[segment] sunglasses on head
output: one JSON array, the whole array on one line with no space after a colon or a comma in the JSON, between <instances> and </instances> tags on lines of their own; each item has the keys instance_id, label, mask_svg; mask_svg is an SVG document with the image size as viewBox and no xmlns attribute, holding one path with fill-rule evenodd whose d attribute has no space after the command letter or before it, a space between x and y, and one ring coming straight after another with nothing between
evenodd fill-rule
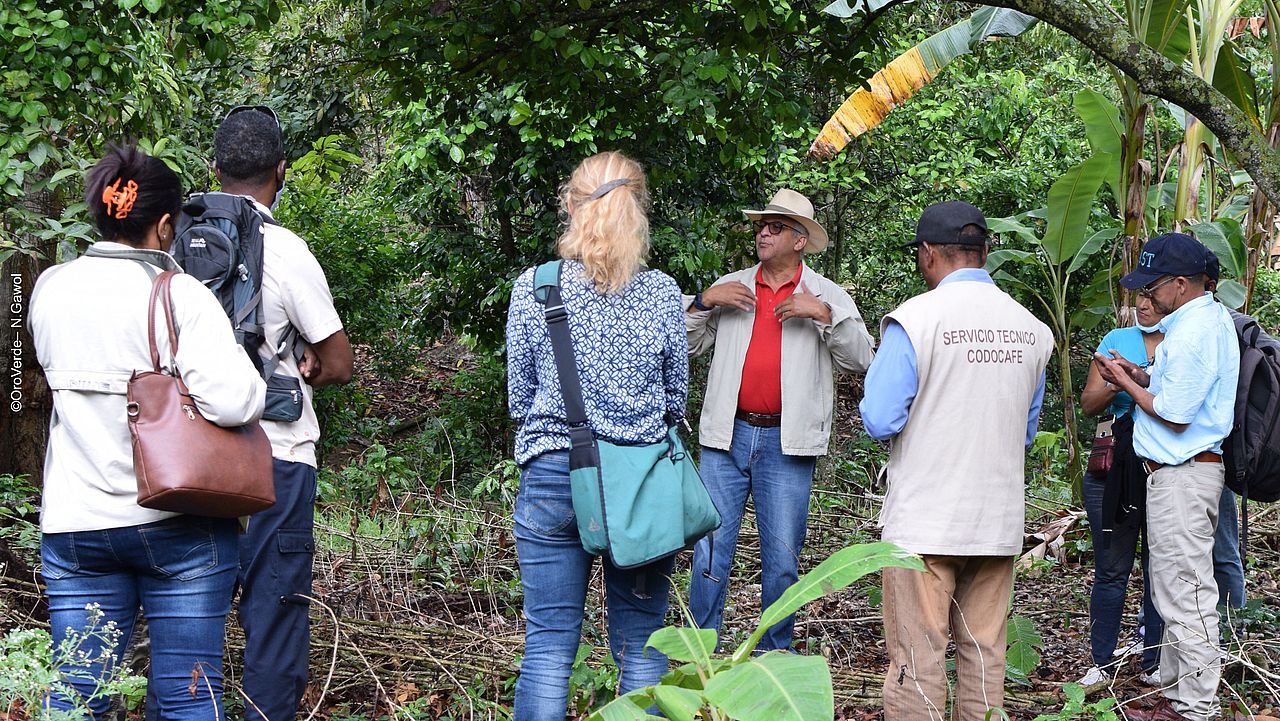
<instances>
[{"instance_id":1,"label":"sunglasses on head","mask_svg":"<svg viewBox=\"0 0 1280 721\"><path fill-rule=\"evenodd\" d=\"M230 109L224 118L224 123L227 118L242 112L253 111L262 113L270 117L279 129L281 126L278 116L271 107L264 105L239 105Z\"/></svg>"},{"instance_id":2,"label":"sunglasses on head","mask_svg":"<svg viewBox=\"0 0 1280 721\"><path fill-rule=\"evenodd\" d=\"M757 220L752 223L755 232L759 233L763 228L768 227L771 234L776 235L780 235L783 229L789 229L799 234L804 234L804 231L781 221L769 221Z\"/></svg>"}]
</instances>

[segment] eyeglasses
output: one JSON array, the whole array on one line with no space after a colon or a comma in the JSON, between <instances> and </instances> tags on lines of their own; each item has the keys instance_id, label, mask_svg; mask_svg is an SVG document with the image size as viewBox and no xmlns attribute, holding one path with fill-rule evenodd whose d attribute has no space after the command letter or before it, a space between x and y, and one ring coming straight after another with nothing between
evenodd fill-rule
<instances>
[{"instance_id":1,"label":"eyeglasses","mask_svg":"<svg viewBox=\"0 0 1280 721\"><path fill-rule=\"evenodd\" d=\"M1153 285L1145 286L1137 290L1137 294L1141 297L1147 299L1152 299L1156 290L1165 285L1177 279L1179 276L1169 276L1168 278Z\"/></svg>"},{"instance_id":2,"label":"eyeglasses","mask_svg":"<svg viewBox=\"0 0 1280 721\"><path fill-rule=\"evenodd\" d=\"M783 229L789 229L801 235L806 235L805 231L783 222L779 221L767 221L757 220L752 223L755 232L758 233L767 226L771 234L776 235L780 235Z\"/></svg>"},{"instance_id":3,"label":"eyeglasses","mask_svg":"<svg viewBox=\"0 0 1280 721\"><path fill-rule=\"evenodd\" d=\"M265 105L240 105L234 107L229 110L224 118L224 121L234 115L243 112L250 111L254 111L262 113L270 117L275 123L278 129L282 127L278 117L274 110L270 107Z\"/></svg>"}]
</instances>

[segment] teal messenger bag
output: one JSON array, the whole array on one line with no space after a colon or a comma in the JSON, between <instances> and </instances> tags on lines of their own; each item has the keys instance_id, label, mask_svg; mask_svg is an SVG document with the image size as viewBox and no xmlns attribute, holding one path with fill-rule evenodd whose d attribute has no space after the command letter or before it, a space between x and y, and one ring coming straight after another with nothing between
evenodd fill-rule
<instances>
[{"instance_id":1,"label":"teal messenger bag","mask_svg":"<svg viewBox=\"0 0 1280 721\"><path fill-rule=\"evenodd\" d=\"M691 548L697 541L720 526L721 518L670 417L667 437L657 443L633 445L616 444L597 438L587 419L565 309L561 301L559 277L563 263L554 261L539 266L535 272L534 293L544 307L571 436L570 475L573 505L582 546L591 555L607 554L615 567L626 569L642 566Z\"/></svg>"}]
</instances>

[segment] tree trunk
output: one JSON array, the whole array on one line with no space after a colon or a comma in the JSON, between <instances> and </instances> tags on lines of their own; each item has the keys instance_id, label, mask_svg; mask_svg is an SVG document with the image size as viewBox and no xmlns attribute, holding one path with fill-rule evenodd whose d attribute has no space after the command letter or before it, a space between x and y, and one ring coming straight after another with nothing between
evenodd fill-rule
<instances>
[{"instance_id":1,"label":"tree trunk","mask_svg":"<svg viewBox=\"0 0 1280 721\"><path fill-rule=\"evenodd\" d=\"M1257 269L1262 262L1269 262L1271 248L1275 240L1274 227L1277 206L1256 188L1252 195L1245 226L1245 236L1248 255L1245 278L1243 282L1247 290L1246 301L1242 311L1247 313L1252 305ZM1273 121L1268 133L1268 142L1273 148L1280 144L1280 121Z\"/></svg>"},{"instance_id":2,"label":"tree trunk","mask_svg":"<svg viewBox=\"0 0 1280 721\"><path fill-rule=\"evenodd\" d=\"M37 488L41 483L48 424L52 403L51 394L37 363L32 339L26 325L30 307L30 296L36 277L48 264L17 252L1 266L0 277L4 290L4 313L0 317L0 344L4 349L5 367L3 388L5 411L0 416L0 474L29 475Z\"/></svg>"}]
</instances>

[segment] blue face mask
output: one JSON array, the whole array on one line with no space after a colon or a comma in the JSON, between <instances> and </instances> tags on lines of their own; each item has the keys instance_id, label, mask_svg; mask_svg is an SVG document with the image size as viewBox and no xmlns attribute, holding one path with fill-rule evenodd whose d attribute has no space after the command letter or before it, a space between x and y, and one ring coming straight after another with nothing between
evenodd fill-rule
<instances>
[{"instance_id":1,"label":"blue face mask","mask_svg":"<svg viewBox=\"0 0 1280 721\"><path fill-rule=\"evenodd\" d=\"M1160 330L1160 326L1158 322L1156 325L1150 326L1146 326L1136 323L1135 325L1142 333L1147 334L1155 332Z\"/></svg>"},{"instance_id":2,"label":"blue face mask","mask_svg":"<svg viewBox=\"0 0 1280 721\"><path fill-rule=\"evenodd\" d=\"M276 192L270 205L270 209L273 211L277 208L283 193L285 186L285 179L283 175L280 180L280 184Z\"/></svg>"}]
</instances>

